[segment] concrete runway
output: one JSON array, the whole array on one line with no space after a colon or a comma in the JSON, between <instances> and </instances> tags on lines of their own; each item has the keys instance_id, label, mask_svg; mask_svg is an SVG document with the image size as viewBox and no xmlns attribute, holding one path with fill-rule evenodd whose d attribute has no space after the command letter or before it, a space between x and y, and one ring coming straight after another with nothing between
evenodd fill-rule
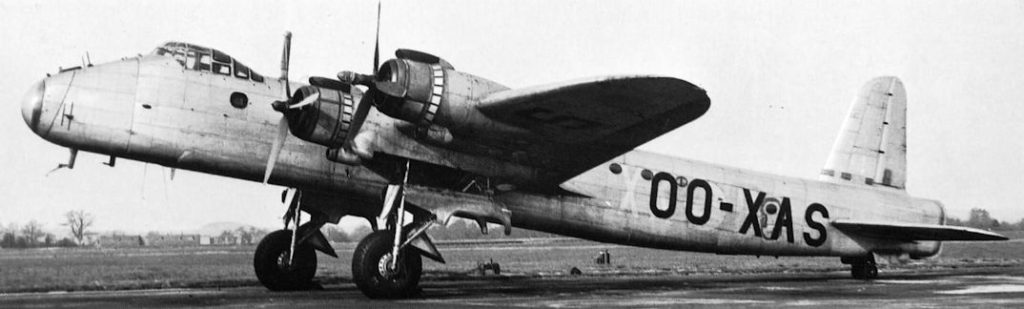
<instances>
[{"instance_id":1,"label":"concrete runway","mask_svg":"<svg viewBox=\"0 0 1024 309\"><path fill-rule=\"evenodd\" d=\"M928 308L961 307L1024 307L1024 266L990 268L967 268L924 271L882 271L881 278L873 281L850 280L847 272L784 274L617 277L506 278L498 277L475 280L432 280L423 282L421 297L396 301L379 301L366 299L352 284L331 285L320 291L273 293L258 287L219 289L189 289L12 294L0 295L0 307L36 308L57 307L113 308L132 307L204 307L209 306L247 308L361 307L468 308L476 307L579 308L604 307L640 308L663 307L734 307L885 308L924 307Z\"/></svg>"}]
</instances>

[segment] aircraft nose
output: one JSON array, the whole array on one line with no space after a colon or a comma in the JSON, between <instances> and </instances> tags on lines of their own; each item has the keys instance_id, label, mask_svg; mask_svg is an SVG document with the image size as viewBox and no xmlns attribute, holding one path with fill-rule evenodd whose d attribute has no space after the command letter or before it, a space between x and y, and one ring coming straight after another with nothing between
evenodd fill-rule
<instances>
[{"instance_id":1,"label":"aircraft nose","mask_svg":"<svg viewBox=\"0 0 1024 309\"><path fill-rule=\"evenodd\" d=\"M42 106L45 89L45 80L40 80L33 84L22 100L22 105L21 107L23 119L32 131L38 133L38 129L40 122L40 118L42 111Z\"/></svg>"}]
</instances>

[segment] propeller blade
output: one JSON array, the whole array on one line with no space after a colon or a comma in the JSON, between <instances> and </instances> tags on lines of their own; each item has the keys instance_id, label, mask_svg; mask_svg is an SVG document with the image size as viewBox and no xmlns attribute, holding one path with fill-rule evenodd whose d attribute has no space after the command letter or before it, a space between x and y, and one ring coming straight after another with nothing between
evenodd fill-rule
<instances>
[{"instance_id":1,"label":"propeller blade","mask_svg":"<svg viewBox=\"0 0 1024 309\"><path fill-rule=\"evenodd\" d=\"M371 71L375 77L379 66L379 41L380 25L381 3L378 1L377 19L375 39L374 58L373 67Z\"/></svg>"},{"instance_id":2,"label":"propeller blade","mask_svg":"<svg viewBox=\"0 0 1024 309\"><path fill-rule=\"evenodd\" d=\"M288 122L286 117L282 116L278 126L278 133L272 145L271 151L268 157L263 183L267 184L275 166L284 142L288 134Z\"/></svg>"},{"instance_id":3,"label":"propeller blade","mask_svg":"<svg viewBox=\"0 0 1024 309\"><path fill-rule=\"evenodd\" d=\"M316 92L311 95L305 98L301 101L295 104L288 106L288 109L298 109L315 102L320 98L320 92Z\"/></svg>"},{"instance_id":4,"label":"propeller blade","mask_svg":"<svg viewBox=\"0 0 1024 309\"><path fill-rule=\"evenodd\" d=\"M372 101L372 95L369 93L364 93L356 108L353 119L348 131L349 133L342 147L347 150L352 150L354 137L360 132L361 127L365 121L371 106L373 105Z\"/></svg>"},{"instance_id":5,"label":"propeller blade","mask_svg":"<svg viewBox=\"0 0 1024 309\"><path fill-rule=\"evenodd\" d=\"M292 35L291 32L286 32L285 35L283 50L281 62L281 75L279 79L283 81L284 85L284 91L285 93L282 97L289 99L291 94L290 88L290 84L288 78L290 55L291 39Z\"/></svg>"}]
</instances>

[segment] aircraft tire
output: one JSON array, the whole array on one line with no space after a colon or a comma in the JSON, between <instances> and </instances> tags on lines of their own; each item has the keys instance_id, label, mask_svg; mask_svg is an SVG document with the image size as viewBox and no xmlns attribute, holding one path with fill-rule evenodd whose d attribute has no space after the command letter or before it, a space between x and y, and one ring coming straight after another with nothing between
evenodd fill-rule
<instances>
[{"instance_id":1,"label":"aircraft tire","mask_svg":"<svg viewBox=\"0 0 1024 309\"><path fill-rule=\"evenodd\" d=\"M877 267L874 263L870 263L866 265L865 266L865 278L869 280L874 279L878 277L878 271Z\"/></svg>"},{"instance_id":2,"label":"aircraft tire","mask_svg":"<svg viewBox=\"0 0 1024 309\"><path fill-rule=\"evenodd\" d=\"M315 251L311 246L299 244L295 249L295 257L294 262L296 267L289 269L286 263L289 254L292 234L292 230L279 230L266 235L260 242L254 255L253 266L258 279L267 289L274 291L284 291L305 290L312 287L312 279L315 275L317 266L317 257Z\"/></svg>"},{"instance_id":3,"label":"aircraft tire","mask_svg":"<svg viewBox=\"0 0 1024 309\"><path fill-rule=\"evenodd\" d=\"M877 266L873 263L857 263L853 264L852 263L851 274L854 279L868 280L874 279L878 277L878 271Z\"/></svg>"},{"instance_id":4,"label":"aircraft tire","mask_svg":"<svg viewBox=\"0 0 1024 309\"><path fill-rule=\"evenodd\" d=\"M392 231L381 230L372 233L364 238L357 246L353 254L352 267L353 280L364 295L370 298L379 299L388 299L403 298L415 295L418 291L418 284L422 271L422 257L418 252L411 250L404 250L400 256L402 257L397 271L391 274L383 273L381 268L390 258L394 239Z\"/></svg>"},{"instance_id":5,"label":"aircraft tire","mask_svg":"<svg viewBox=\"0 0 1024 309\"><path fill-rule=\"evenodd\" d=\"M851 276L855 279L865 279L864 274L864 268L863 264L852 264L851 267Z\"/></svg>"}]
</instances>

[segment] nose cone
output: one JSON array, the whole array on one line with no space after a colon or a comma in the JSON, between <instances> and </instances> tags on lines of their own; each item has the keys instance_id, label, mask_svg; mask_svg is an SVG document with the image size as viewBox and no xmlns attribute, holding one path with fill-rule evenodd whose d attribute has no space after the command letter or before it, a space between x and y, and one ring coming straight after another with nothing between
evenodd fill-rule
<instances>
[{"instance_id":1,"label":"nose cone","mask_svg":"<svg viewBox=\"0 0 1024 309\"><path fill-rule=\"evenodd\" d=\"M23 118L26 123L32 131L38 134L39 130L40 118L42 111L42 105L44 96L45 88L44 80L40 80L31 86L31 87L22 100L22 106L21 106Z\"/></svg>"}]
</instances>

